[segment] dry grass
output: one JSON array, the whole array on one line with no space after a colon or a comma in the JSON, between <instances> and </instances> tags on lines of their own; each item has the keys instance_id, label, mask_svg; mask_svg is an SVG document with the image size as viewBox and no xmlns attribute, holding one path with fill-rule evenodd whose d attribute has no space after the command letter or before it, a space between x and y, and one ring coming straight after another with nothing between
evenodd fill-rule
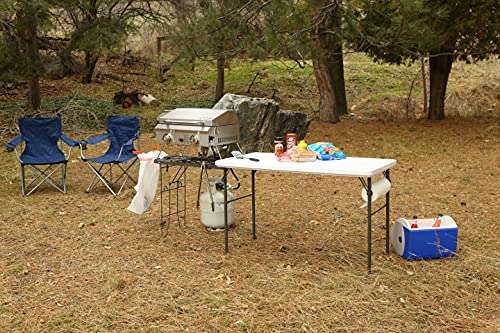
<instances>
[{"instance_id":1,"label":"dry grass","mask_svg":"<svg viewBox=\"0 0 500 333\"><path fill-rule=\"evenodd\" d=\"M20 198L13 154L0 153L0 179L7 181L0 191L0 331L39 332L200 332L496 332L500 330L499 296L500 280L499 226L500 126L496 123L448 120L441 123L361 121L348 120L336 125L313 123L309 136L310 141L328 139L343 147L352 156L394 157L399 161L392 174L394 180L392 216L433 216L441 212L453 215L460 227L458 256L448 260L407 262L395 255L383 255L383 218L378 215L374 228L374 274L366 275L364 210L360 210L360 183L354 179L266 173L257 174L258 240L250 238L249 201L237 203L237 224L230 232L231 252L224 257L222 233L207 233L199 222L197 212L191 208L185 228L172 223L167 236L160 237L158 201L145 216L136 216L125 210L133 194L131 188L115 200L103 191L87 195L82 191L90 176L79 161L69 164L69 194L63 195L45 188L28 198ZM197 172L190 172L189 201L193 204ZM145 150L155 143L144 133L141 143ZM243 181L248 185L248 174Z\"/></svg>"}]
</instances>

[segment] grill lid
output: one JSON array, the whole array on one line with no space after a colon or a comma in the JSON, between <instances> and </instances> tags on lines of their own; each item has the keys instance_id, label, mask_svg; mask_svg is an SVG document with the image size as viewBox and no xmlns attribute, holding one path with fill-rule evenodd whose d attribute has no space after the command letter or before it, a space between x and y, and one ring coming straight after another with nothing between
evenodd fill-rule
<instances>
[{"instance_id":1,"label":"grill lid","mask_svg":"<svg viewBox=\"0 0 500 333\"><path fill-rule=\"evenodd\" d=\"M163 113L157 118L158 123L162 124L177 125L208 126L209 127L238 124L238 119L234 111L218 109L198 108L177 108Z\"/></svg>"}]
</instances>

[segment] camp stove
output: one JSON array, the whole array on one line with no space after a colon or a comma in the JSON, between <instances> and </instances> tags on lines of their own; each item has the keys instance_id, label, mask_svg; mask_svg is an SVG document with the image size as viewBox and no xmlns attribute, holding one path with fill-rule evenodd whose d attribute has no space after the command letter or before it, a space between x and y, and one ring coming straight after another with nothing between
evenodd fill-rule
<instances>
[{"instance_id":1,"label":"camp stove","mask_svg":"<svg viewBox=\"0 0 500 333\"><path fill-rule=\"evenodd\" d=\"M199 156L205 156L214 155L220 158L227 156L230 151L231 145L241 151L238 143L239 139L239 121L237 116L234 111L218 109L190 108L178 108L162 113L157 119L157 124L155 128L155 133L156 139L167 144L188 145L198 145Z\"/></svg>"},{"instance_id":2,"label":"camp stove","mask_svg":"<svg viewBox=\"0 0 500 333\"><path fill-rule=\"evenodd\" d=\"M177 108L161 114L157 119L157 124L155 128L155 136L158 141L171 145L185 146L194 145L198 147L198 156L180 155L171 155L154 161L160 164L161 201L161 226L168 225L172 217L176 218L180 225L186 218L186 172L189 167L194 167L199 169L197 208L199 207L202 184L205 178L208 184L209 177L208 170L213 169L219 169L215 165L216 160L229 156L231 151L236 149L241 151L239 144L239 121L237 116L233 111L227 110L195 108ZM236 190L241 182L232 169L229 174L233 176L236 181L235 185L227 185ZM168 197L167 212L163 210L163 197ZM170 176L165 184L163 177L163 171ZM207 188L212 199L214 194L209 187ZM214 208L214 201L212 200L212 211Z\"/></svg>"}]
</instances>

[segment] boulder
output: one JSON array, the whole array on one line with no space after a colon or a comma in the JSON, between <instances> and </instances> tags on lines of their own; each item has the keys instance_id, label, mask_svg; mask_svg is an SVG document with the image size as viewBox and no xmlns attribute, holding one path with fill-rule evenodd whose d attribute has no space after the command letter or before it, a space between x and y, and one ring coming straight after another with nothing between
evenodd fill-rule
<instances>
[{"instance_id":1,"label":"boulder","mask_svg":"<svg viewBox=\"0 0 500 333\"><path fill-rule=\"evenodd\" d=\"M282 136L288 132L292 132L297 133L300 139L304 138L307 132L310 120L304 113L280 110L277 102L271 99L263 98L257 98L240 95L230 94L226 94L212 107L215 109L222 109L233 110L238 116L240 123L240 143L242 147L246 152L255 151L272 151L274 138L277 136Z\"/></svg>"}]
</instances>

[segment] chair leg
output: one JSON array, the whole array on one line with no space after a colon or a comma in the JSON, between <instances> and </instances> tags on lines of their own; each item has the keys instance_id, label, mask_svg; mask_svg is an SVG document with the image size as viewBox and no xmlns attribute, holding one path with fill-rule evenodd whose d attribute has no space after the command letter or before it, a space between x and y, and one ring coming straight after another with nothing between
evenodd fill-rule
<instances>
[{"instance_id":1,"label":"chair leg","mask_svg":"<svg viewBox=\"0 0 500 333\"><path fill-rule=\"evenodd\" d=\"M122 178L120 177L126 176L126 178L128 178L135 184L137 184L137 182L133 177L129 175L128 171L132 168L137 161L139 159L135 158L126 168L124 168L119 164L116 165L121 169L122 173L116 182L117 182Z\"/></svg>"},{"instance_id":2,"label":"chair leg","mask_svg":"<svg viewBox=\"0 0 500 333\"><path fill-rule=\"evenodd\" d=\"M25 178L23 174L22 178L24 190L24 196L27 196L31 194L39 187L44 183L46 183L50 185L62 193L66 193L64 187L60 184L56 184L50 177L60 168L64 168L66 164L62 165L59 164L58 166L50 165L43 170L39 168L35 165L30 165L38 174L27 186L24 182ZM31 189L29 189L31 185L36 183ZM42 179L38 183L37 182L40 177ZM22 173L24 174L24 169Z\"/></svg>"},{"instance_id":3,"label":"chair leg","mask_svg":"<svg viewBox=\"0 0 500 333\"><path fill-rule=\"evenodd\" d=\"M24 166L22 163L20 166L20 183L22 196L25 196L25 171Z\"/></svg>"},{"instance_id":4,"label":"chair leg","mask_svg":"<svg viewBox=\"0 0 500 333\"><path fill-rule=\"evenodd\" d=\"M61 170L61 183L63 190L64 193L67 193L66 178L67 166L66 162L62 167Z\"/></svg>"},{"instance_id":5,"label":"chair leg","mask_svg":"<svg viewBox=\"0 0 500 333\"><path fill-rule=\"evenodd\" d=\"M110 183L109 185L109 181L99 172L103 168L104 164L98 169L88 162L86 163L95 175L95 178L99 179L114 196L117 196L117 194L112 188ZM94 184L94 180L93 181L89 187L88 190L92 188Z\"/></svg>"},{"instance_id":6,"label":"chair leg","mask_svg":"<svg viewBox=\"0 0 500 333\"><path fill-rule=\"evenodd\" d=\"M91 182L85 191L87 193L89 193L94 187L97 183L98 178L94 171L90 165L89 166L92 171L95 174ZM101 170L104 166L102 164L98 170L99 174Z\"/></svg>"}]
</instances>

